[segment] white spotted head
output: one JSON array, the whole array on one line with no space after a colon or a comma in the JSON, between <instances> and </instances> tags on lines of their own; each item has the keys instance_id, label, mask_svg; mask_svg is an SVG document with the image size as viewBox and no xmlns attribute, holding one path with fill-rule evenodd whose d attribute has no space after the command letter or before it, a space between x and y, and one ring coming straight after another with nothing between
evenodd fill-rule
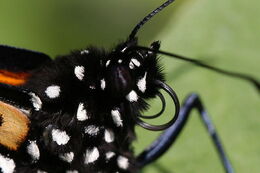
<instances>
[{"instance_id":1,"label":"white spotted head","mask_svg":"<svg viewBox=\"0 0 260 173\"><path fill-rule=\"evenodd\" d=\"M101 90L104 90L108 97L112 100L125 100L132 104L139 103L146 100L150 98L154 98L158 92L158 86L156 81L164 81L164 76L162 72L156 50L159 50L160 44L159 42L152 43L150 48L151 50L139 47L138 46L137 40L129 40L120 44L110 53L105 58L104 62L102 65L102 76L98 79L101 80L100 85Z\"/></svg>"}]
</instances>

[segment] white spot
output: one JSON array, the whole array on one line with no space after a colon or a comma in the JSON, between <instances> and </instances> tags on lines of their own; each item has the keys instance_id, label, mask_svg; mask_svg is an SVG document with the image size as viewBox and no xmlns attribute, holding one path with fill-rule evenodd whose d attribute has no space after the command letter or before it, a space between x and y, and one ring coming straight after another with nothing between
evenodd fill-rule
<instances>
[{"instance_id":1,"label":"white spot","mask_svg":"<svg viewBox=\"0 0 260 173\"><path fill-rule=\"evenodd\" d=\"M97 127L93 125L89 125L88 127L85 127L85 133L88 134L92 136L96 136L97 135L99 131L99 127Z\"/></svg>"},{"instance_id":2,"label":"white spot","mask_svg":"<svg viewBox=\"0 0 260 173\"><path fill-rule=\"evenodd\" d=\"M119 59L118 62L120 65L122 63L122 59Z\"/></svg>"},{"instance_id":3,"label":"white spot","mask_svg":"<svg viewBox=\"0 0 260 173\"><path fill-rule=\"evenodd\" d=\"M83 80L84 76L85 69L84 66L76 66L74 69L74 73L79 80Z\"/></svg>"},{"instance_id":4,"label":"white spot","mask_svg":"<svg viewBox=\"0 0 260 173\"><path fill-rule=\"evenodd\" d=\"M145 72L144 76L142 78L138 80L137 85L140 91L144 93L146 89L146 80L147 72Z\"/></svg>"},{"instance_id":5,"label":"white spot","mask_svg":"<svg viewBox=\"0 0 260 173\"><path fill-rule=\"evenodd\" d=\"M104 79L102 79L101 82L101 89L104 90L106 86L106 83Z\"/></svg>"},{"instance_id":6,"label":"white spot","mask_svg":"<svg viewBox=\"0 0 260 173\"><path fill-rule=\"evenodd\" d=\"M54 141L59 145L63 145L67 144L70 139L70 138L66 132L64 131L62 131L58 129L53 129L52 132L52 137L53 141Z\"/></svg>"},{"instance_id":7,"label":"white spot","mask_svg":"<svg viewBox=\"0 0 260 173\"><path fill-rule=\"evenodd\" d=\"M15 168L15 164L13 160L13 159L8 158L3 156L3 155L0 154L0 171L2 171L4 173L13 173Z\"/></svg>"},{"instance_id":8,"label":"white spot","mask_svg":"<svg viewBox=\"0 0 260 173\"><path fill-rule=\"evenodd\" d=\"M131 60L134 64L135 65L138 67L140 66L140 62L136 59L133 59Z\"/></svg>"},{"instance_id":9,"label":"white spot","mask_svg":"<svg viewBox=\"0 0 260 173\"><path fill-rule=\"evenodd\" d=\"M129 62L129 67L130 69L134 69L136 65L138 67L141 65L139 61L136 59L131 59L130 64Z\"/></svg>"},{"instance_id":10,"label":"white spot","mask_svg":"<svg viewBox=\"0 0 260 173\"><path fill-rule=\"evenodd\" d=\"M48 173L45 171L41 170L37 170L37 173Z\"/></svg>"},{"instance_id":11,"label":"white spot","mask_svg":"<svg viewBox=\"0 0 260 173\"><path fill-rule=\"evenodd\" d=\"M34 93L30 92L29 94L31 97L30 101L32 102L33 106L37 112L38 111L42 108L42 102L40 98Z\"/></svg>"},{"instance_id":12,"label":"white spot","mask_svg":"<svg viewBox=\"0 0 260 173\"><path fill-rule=\"evenodd\" d=\"M117 163L119 168L126 170L128 168L129 164L129 162L127 158L123 156L119 156L117 159Z\"/></svg>"},{"instance_id":13,"label":"white spot","mask_svg":"<svg viewBox=\"0 0 260 173\"><path fill-rule=\"evenodd\" d=\"M90 149L86 150L85 159L84 163L87 164L95 162L99 157L99 152L97 148L95 147L92 149Z\"/></svg>"},{"instance_id":14,"label":"white spot","mask_svg":"<svg viewBox=\"0 0 260 173\"><path fill-rule=\"evenodd\" d=\"M105 65L106 65L106 67L110 64L110 60L108 60Z\"/></svg>"},{"instance_id":15,"label":"white spot","mask_svg":"<svg viewBox=\"0 0 260 173\"><path fill-rule=\"evenodd\" d=\"M86 109L84 108L84 104L83 103L79 103L79 105L77 111L77 119L80 121L84 121L88 119L90 117L88 117Z\"/></svg>"},{"instance_id":16,"label":"white spot","mask_svg":"<svg viewBox=\"0 0 260 173\"><path fill-rule=\"evenodd\" d=\"M66 173L78 173L78 171L76 170L67 170Z\"/></svg>"},{"instance_id":17,"label":"white spot","mask_svg":"<svg viewBox=\"0 0 260 173\"><path fill-rule=\"evenodd\" d=\"M122 121L121 116L119 110L115 109L113 110L111 110L111 112L112 118L117 127L122 126L123 126L123 122L122 124L123 120Z\"/></svg>"},{"instance_id":18,"label":"white spot","mask_svg":"<svg viewBox=\"0 0 260 173\"><path fill-rule=\"evenodd\" d=\"M106 129L105 131L104 138L107 143L110 143L114 141L114 132L112 130Z\"/></svg>"},{"instance_id":19,"label":"white spot","mask_svg":"<svg viewBox=\"0 0 260 173\"><path fill-rule=\"evenodd\" d=\"M126 47L122 50L121 49L122 54L128 47Z\"/></svg>"},{"instance_id":20,"label":"white spot","mask_svg":"<svg viewBox=\"0 0 260 173\"><path fill-rule=\"evenodd\" d=\"M56 98L60 95L60 91L61 91L59 86L55 85L52 85L48 87L47 88L45 91L45 92L49 98Z\"/></svg>"},{"instance_id":21,"label":"white spot","mask_svg":"<svg viewBox=\"0 0 260 173\"><path fill-rule=\"evenodd\" d=\"M67 152L69 153L60 154L59 157L63 160L69 163L71 163L73 161L74 157L74 153L72 152Z\"/></svg>"},{"instance_id":22,"label":"white spot","mask_svg":"<svg viewBox=\"0 0 260 173\"><path fill-rule=\"evenodd\" d=\"M134 69L135 66L134 65L132 62L133 61L130 61L129 66L130 69Z\"/></svg>"},{"instance_id":23,"label":"white spot","mask_svg":"<svg viewBox=\"0 0 260 173\"><path fill-rule=\"evenodd\" d=\"M28 155L29 153L34 161L35 161L39 160L40 156L40 152L38 147L36 141L29 141L29 146L28 144L27 149Z\"/></svg>"},{"instance_id":24,"label":"white spot","mask_svg":"<svg viewBox=\"0 0 260 173\"><path fill-rule=\"evenodd\" d=\"M93 85L90 85L89 88L91 89L95 89L97 88Z\"/></svg>"},{"instance_id":25,"label":"white spot","mask_svg":"<svg viewBox=\"0 0 260 173\"><path fill-rule=\"evenodd\" d=\"M79 53L82 54L88 54L89 52L89 50L83 50Z\"/></svg>"},{"instance_id":26,"label":"white spot","mask_svg":"<svg viewBox=\"0 0 260 173\"><path fill-rule=\"evenodd\" d=\"M111 152L107 152L106 155L106 159L109 160L114 156L115 156L115 153L110 151Z\"/></svg>"},{"instance_id":27,"label":"white spot","mask_svg":"<svg viewBox=\"0 0 260 173\"><path fill-rule=\"evenodd\" d=\"M130 101L131 102L136 102L138 100L138 96L136 92L133 90L126 96L126 99Z\"/></svg>"}]
</instances>

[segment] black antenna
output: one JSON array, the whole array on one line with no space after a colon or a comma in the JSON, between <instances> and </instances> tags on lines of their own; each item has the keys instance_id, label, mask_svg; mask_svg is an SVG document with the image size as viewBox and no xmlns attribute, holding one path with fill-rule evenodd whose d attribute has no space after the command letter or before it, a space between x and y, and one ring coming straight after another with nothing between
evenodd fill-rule
<instances>
[{"instance_id":1,"label":"black antenna","mask_svg":"<svg viewBox=\"0 0 260 173\"><path fill-rule=\"evenodd\" d=\"M259 93L260 93L260 82L256 79L251 76L244 74L228 71L212 66L209 65L202 62L198 60L193 59L180 55L159 50L155 50L150 48L139 46L135 46L136 49L151 51L152 52L161 54L176 58L182 60L187 61L198 66L214 71L226 75L233 77L239 78L247 81L254 85Z\"/></svg>"},{"instance_id":2,"label":"black antenna","mask_svg":"<svg viewBox=\"0 0 260 173\"><path fill-rule=\"evenodd\" d=\"M141 20L135 27L132 31L129 37L129 40L133 40L137 33L140 28L155 15L165 8L166 7L173 2L175 1L173 0L167 0L167 1L157 8L150 13Z\"/></svg>"}]
</instances>

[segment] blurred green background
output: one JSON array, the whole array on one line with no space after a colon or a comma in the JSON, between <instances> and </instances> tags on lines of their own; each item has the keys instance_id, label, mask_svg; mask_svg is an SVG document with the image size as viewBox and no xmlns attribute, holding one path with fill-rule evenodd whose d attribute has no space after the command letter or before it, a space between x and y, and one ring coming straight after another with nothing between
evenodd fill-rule
<instances>
[{"instance_id":1,"label":"blurred green background","mask_svg":"<svg viewBox=\"0 0 260 173\"><path fill-rule=\"evenodd\" d=\"M129 1L115 0L104 1L98 0L94 1L80 0L47 0L43 1L27 0L15 0L11 1L3 0L0 3L0 44L5 44L40 51L52 56L69 53L70 50L83 48L90 44L107 48L111 48L121 40L125 40L134 25L148 13L163 2L162 0L133 0ZM144 26L138 35L141 44L147 46L154 40L161 40L163 50L201 59L210 64L224 69L251 74L260 80L260 19L260 1L254 0L176 0L177 2L166 9ZM255 173L260 172L260 104L259 96L254 87L243 81L220 75L168 57L162 57L161 63L164 65L168 83L175 89L182 101L188 93L195 92L199 94L211 115L221 137L227 152L237 172L246 172ZM191 119L176 143L161 159L145 169L142 173L164 173L183 172L187 173L202 172L218 173L224 172L213 147L197 114L193 112ZM137 128L138 140L134 143L137 154L154 139L158 134ZM151 102L152 106L151 112L157 111L160 107L159 102ZM167 114L171 114L171 110L167 110Z\"/></svg>"}]
</instances>

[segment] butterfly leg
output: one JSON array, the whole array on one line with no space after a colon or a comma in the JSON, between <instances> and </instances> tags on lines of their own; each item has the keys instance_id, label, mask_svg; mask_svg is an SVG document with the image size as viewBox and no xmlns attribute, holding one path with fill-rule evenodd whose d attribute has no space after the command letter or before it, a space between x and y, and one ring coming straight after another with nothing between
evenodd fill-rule
<instances>
[{"instance_id":1,"label":"butterfly leg","mask_svg":"<svg viewBox=\"0 0 260 173\"><path fill-rule=\"evenodd\" d=\"M234 171L232 166L224 150L223 146L214 126L199 97L197 94L190 94L192 95L188 96L181 108L180 112L179 117L175 123L164 132L146 149L139 155L137 159L140 167L141 168L156 160L166 152L176 140L183 128L186 124L189 117L190 113L194 108L197 109L204 124L216 148L221 160L226 172L229 173L233 173Z\"/></svg>"}]
</instances>

